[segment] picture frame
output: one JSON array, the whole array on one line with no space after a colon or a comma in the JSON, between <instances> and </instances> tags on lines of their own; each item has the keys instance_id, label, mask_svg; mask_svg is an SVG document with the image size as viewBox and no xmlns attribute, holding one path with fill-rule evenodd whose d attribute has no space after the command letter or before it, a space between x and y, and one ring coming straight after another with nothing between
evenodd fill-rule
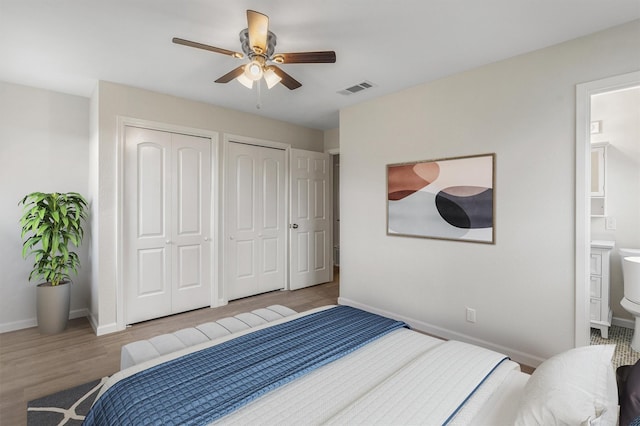
<instances>
[{"instance_id":1,"label":"picture frame","mask_svg":"<svg viewBox=\"0 0 640 426\"><path fill-rule=\"evenodd\" d=\"M386 165L387 187L387 235L427 238L491 244L495 244L495 153L484 154Z\"/></svg>"}]
</instances>

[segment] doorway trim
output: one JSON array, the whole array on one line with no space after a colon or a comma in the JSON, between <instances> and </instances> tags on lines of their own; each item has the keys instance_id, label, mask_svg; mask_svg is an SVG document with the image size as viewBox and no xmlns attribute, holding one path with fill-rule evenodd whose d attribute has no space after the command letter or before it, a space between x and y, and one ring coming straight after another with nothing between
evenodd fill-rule
<instances>
[{"instance_id":1,"label":"doorway trim","mask_svg":"<svg viewBox=\"0 0 640 426\"><path fill-rule=\"evenodd\" d=\"M576 85L576 147L575 210L575 332L575 347L590 345L589 283L589 257L591 236L589 192L591 175L590 162L590 134L591 96L640 84L640 70L629 73L580 84Z\"/></svg>"},{"instance_id":2,"label":"doorway trim","mask_svg":"<svg viewBox=\"0 0 640 426\"><path fill-rule=\"evenodd\" d=\"M126 330L124 284L124 243L124 152L125 132L126 126L138 127L172 133L176 133L199 137L208 138L211 142L211 215L210 219L211 241L211 307L219 306L216 297L220 281L219 268L219 237L217 224L219 215L218 211L219 188L220 184L219 175L220 166L219 161L219 133L214 131L164 123L124 116L117 116L116 170L117 175L116 182L116 303L116 331Z\"/></svg>"},{"instance_id":3,"label":"doorway trim","mask_svg":"<svg viewBox=\"0 0 640 426\"><path fill-rule=\"evenodd\" d=\"M332 208L333 216L332 222L333 227L332 232L332 261L335 267L339 267L340 260L339 257L340 233L339 218L336 218L336 197L335 193L336 185L336 168L335 165L332 169L332 180L333 192L332 196L333 204ZM333 165L333 158L338 155L340 155L340 148L339 147L326 150L326 151L331 157ZM338 214L339 212L340 201L339 199L340 195L339 186L339 175L338 177L338 196L337 202ZM335 279L334 274L332 274L332 281ZM338 262L336 265L336 258Z\"/></svg>"}]
</instances>

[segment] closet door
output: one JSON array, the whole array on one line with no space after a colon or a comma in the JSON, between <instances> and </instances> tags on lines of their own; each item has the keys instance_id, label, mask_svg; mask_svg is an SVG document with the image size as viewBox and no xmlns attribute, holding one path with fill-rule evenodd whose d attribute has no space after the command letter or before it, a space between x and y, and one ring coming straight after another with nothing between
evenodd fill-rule
<instances>
[{"instance_id":1,"label":"closet door","mask_svg":"<svg viewBox=\"0 0 640 426\"><path fill-rule=\"evenodd\" d=\"M284 288L285 284L285 244L286 240L285 193L285 151L281 150L239 143L230 142L227 147L225 222L225 269L227 297L230 300Z\"/></svg>"},{"instance_id":2,"label":"closet door","mask_svg":"<svg viewBox=\"0 0 640 426\"><path fill-rule=\"evenodd\" d=\"M171 134L152 130L128 127L125 129L124 194L123 206L124 210L124 285L126 296L125 307L127 324L171 314L171 231L168 215L170 211L171 172L168 167L171 148Z\"/></svg>"},{"instance_id":3,"label":"closet door","mask_svg":"<svg viewBox=\"0 0 640 426\"><path fill-rule=\"evenodd\" d=\"M210 188L211 182L210 143L209 139L126 126L125 130L123 224L124 242L123 272L125 299L125 320L127 324L133 323L210 305Z\"/></svg>"},{"instance_id":4,"label":"closet door","mask_svg":"<svg viewBox=\"0 0 640 426\"><path fill-rule=\"evenodd\" d=\"M172 234L171 240L172 268L172 312L177 313L210 305L211 291L211 281L210 200L211 188L210 139L178 134L172 134L172 197L171 212Z\"/></svg>"}]
</instances>

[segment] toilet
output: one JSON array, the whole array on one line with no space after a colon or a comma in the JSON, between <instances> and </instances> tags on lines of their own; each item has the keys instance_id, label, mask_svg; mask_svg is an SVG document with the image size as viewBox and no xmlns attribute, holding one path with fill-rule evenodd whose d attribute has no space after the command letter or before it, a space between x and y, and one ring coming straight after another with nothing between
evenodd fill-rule
<instances>
[{"instance_id":1,"label":"toilet","mask_svg":"<svg viewBox=\"0 0 640 426\"><path fill-rule=\"evenodd\" d=\"M635 317L635 321L634 333L631 344L631 348L635 351L640 352L640 249L619 249L622 260L624 289L624 297L620 302L622 307Z\"/></svg>"}]
</instances>

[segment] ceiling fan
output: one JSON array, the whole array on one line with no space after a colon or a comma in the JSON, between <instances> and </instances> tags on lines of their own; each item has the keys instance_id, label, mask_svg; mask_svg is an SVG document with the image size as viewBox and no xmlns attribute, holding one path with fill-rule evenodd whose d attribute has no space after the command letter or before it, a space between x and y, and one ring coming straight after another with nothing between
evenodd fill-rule
<instances>
[{"instance_id":1,"label":"ceiling fan","mask_svg":"<svg viewBox=\"0 0 640 426\"><path fill-rule=\"evenodd\" d=\"M240 59L248 56L249 62L238 67L217 79L215 83L227 83L235 78L248 88L252 88L254 82L264 78L269 90L279 82L291 90L297 89L302 84L296 80L276 65L272 64L335 63L336 55L334 51L301 52L293 53L280 53L274 54L276 43L276 35L268 30L269 19L267 15L251 10L247 10L248 27L240 31L241 53L175 37L171 40L175 43L231 56Z\"/></svg>"}]
</instances>

